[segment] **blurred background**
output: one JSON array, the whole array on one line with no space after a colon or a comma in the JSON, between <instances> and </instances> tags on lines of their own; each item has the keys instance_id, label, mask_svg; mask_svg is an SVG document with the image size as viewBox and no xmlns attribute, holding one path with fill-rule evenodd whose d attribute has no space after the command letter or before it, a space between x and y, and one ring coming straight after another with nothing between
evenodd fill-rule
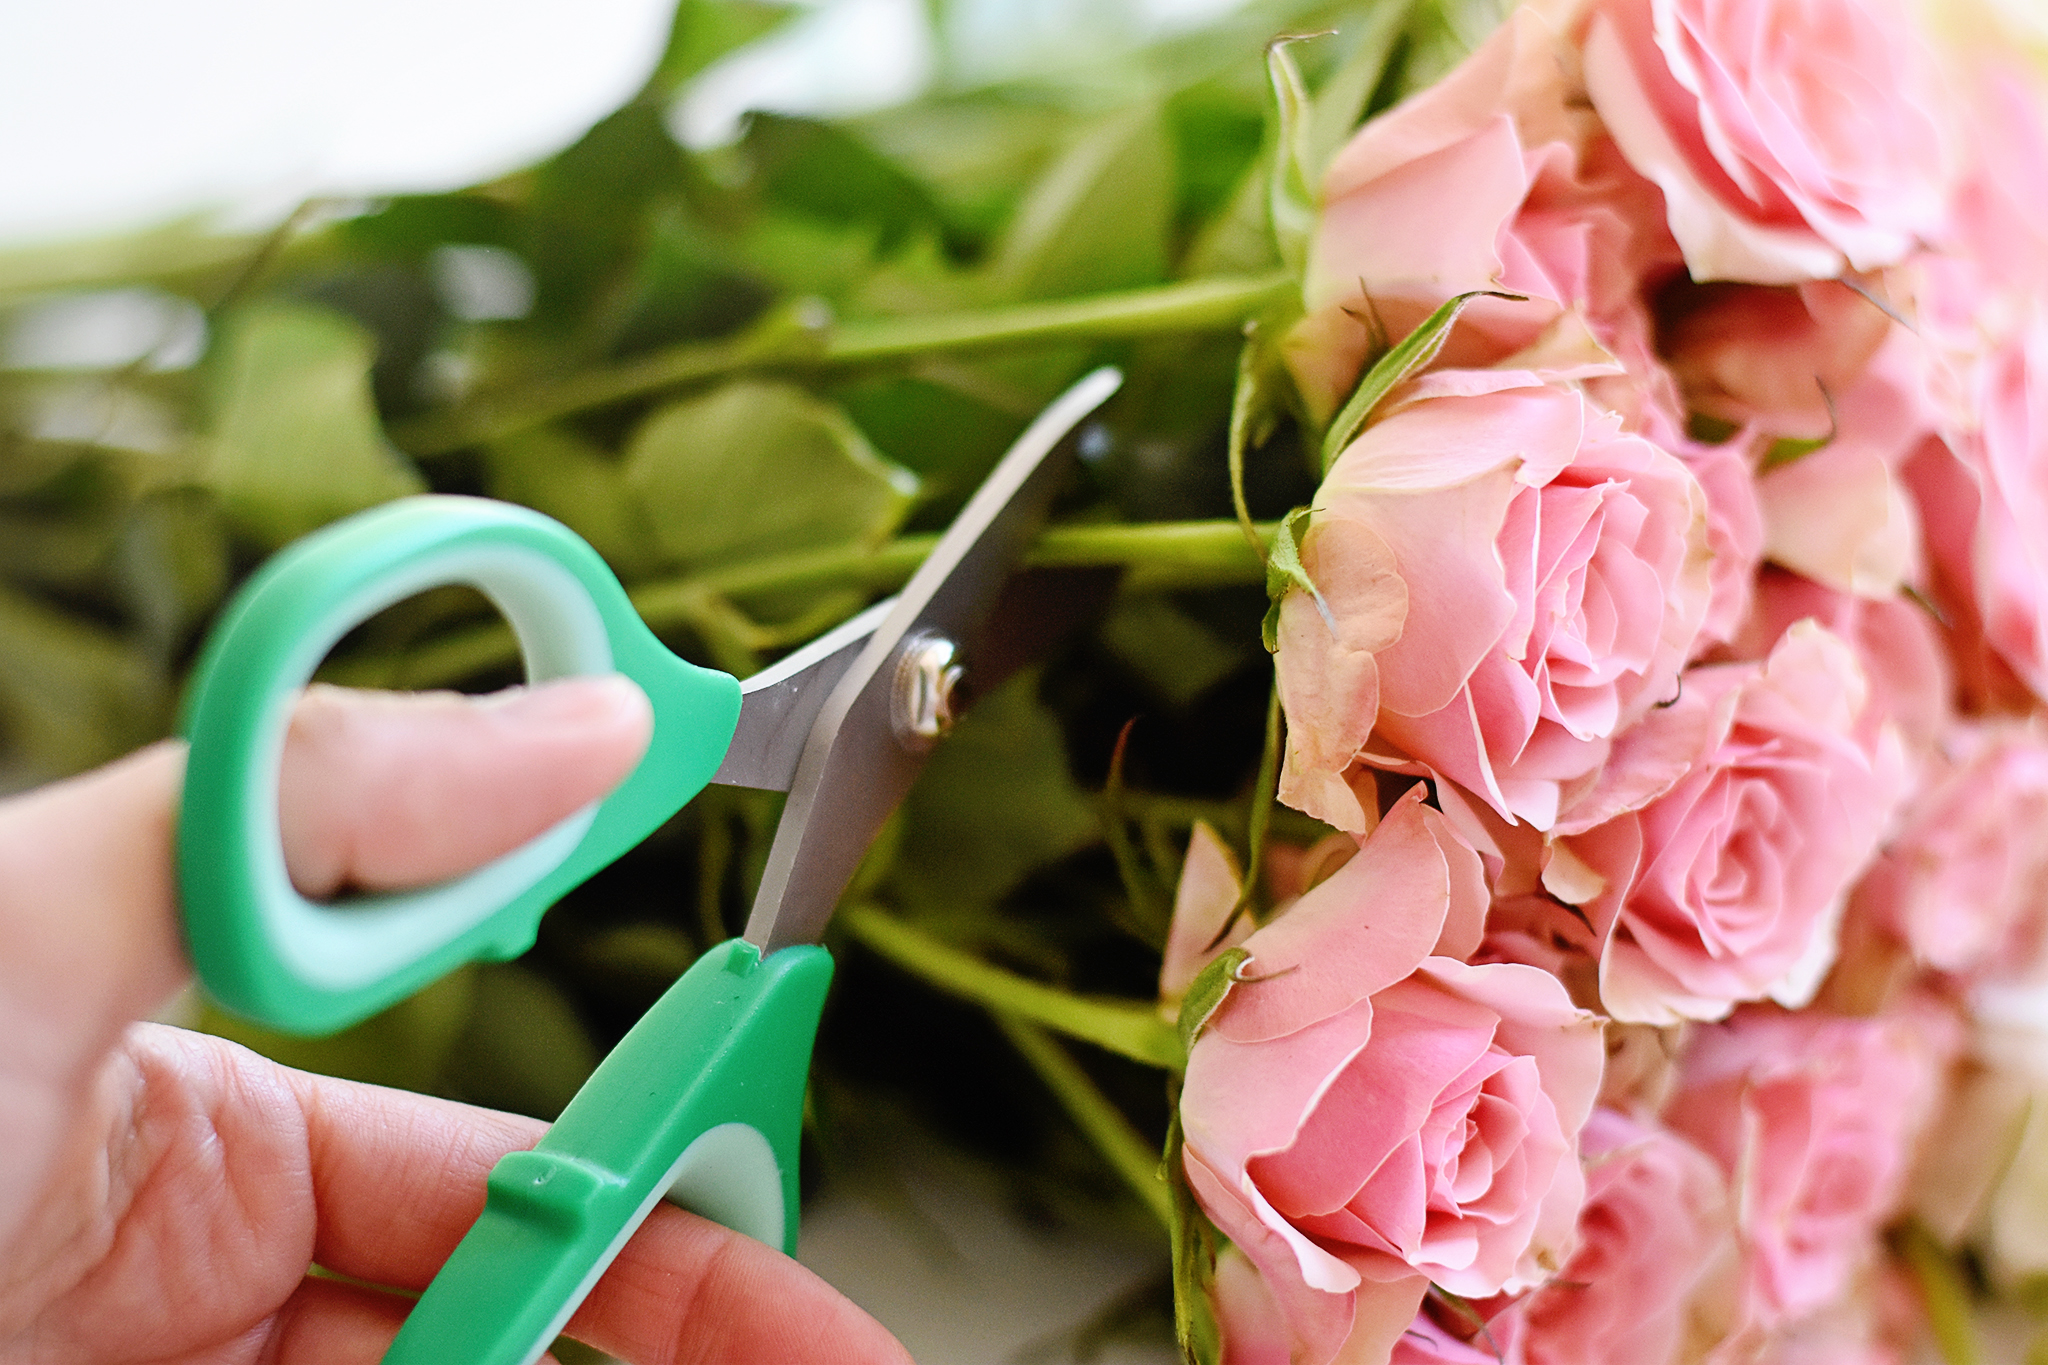
<instances>
[{"instance_id":1,"label":"blurred background","mask_svg":"<svg viewBox=\"0 0 2048 1365\"><path fill-rule=\"evenodd\" d=\"M1159 948L1187 830L1204 818L1244 846L1270 690L1261 567L1232 518L1224 445L1242 324L1294 288L1267 218L1275 133L1265 43L1295 32L1322 148L1458 59L1501 15L1491 2L1413 6L1401 0L357 0L13 3L0 11L0 790L73 773L169 732L186 669L219 603L265 554L325 521L414 490L484 493L540 507L597 545L674 648L743 676L889 590L1039 406L1094 363L1123 364L1130 381L1087 438L1085 475L1060 509L1072 556L1124 569L1123 586L1092 633L977 705L878 846L853 893L921 943L842 930L807 1122L804 1259L897 1331L922 1363L1174 1360L1167 1246L1152 1176L1171 1103L1159 1061L1004 1024L929 968L950 953L1153 1020ZM566 899L521 962L471 967L341 1037L311 1043L269 1036L194 999L186 1017L295 1064L550 1116L667 982L742 920L780 798L713 788L630 857ZM518 679L517 650L480 596L446 588L400 604L343 640L323 676L360 685L486 690ZM1284 418L1247 477L1252 516L1267 520L1306 500L1314 477ZM743 469L774 497L706 499ZM1280 811L1274 833L1305 846L1321 829Z\"/></svg>"}]
</instances>

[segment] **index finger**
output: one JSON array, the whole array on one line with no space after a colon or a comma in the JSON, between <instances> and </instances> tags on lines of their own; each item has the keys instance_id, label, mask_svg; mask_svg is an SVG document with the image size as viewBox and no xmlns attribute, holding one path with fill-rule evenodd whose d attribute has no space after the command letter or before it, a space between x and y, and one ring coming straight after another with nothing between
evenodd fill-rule
<instances>
[{"instance_id":1,"label":"index finger","mask_svg":"<svg viewBox=\"0 0 2048 1365\"><path fill-rule=\"evenodd\" d=\"M406 1289L423 1289L482 1211L488 1171L504 1153L531 1147L546 1129L540 1122L448 1101L302 1073L288 1073L302 1108L318 1218L315 1257L320 1265L354 1278ZM810 1271L772 1248L677 1208L662 1204L636 1233L569 1323L568 1334L623 1359L657 1365L680 1361L874 1362L903 1365L909 1358L880 1325Z\"/></svg>"}]
</instances>

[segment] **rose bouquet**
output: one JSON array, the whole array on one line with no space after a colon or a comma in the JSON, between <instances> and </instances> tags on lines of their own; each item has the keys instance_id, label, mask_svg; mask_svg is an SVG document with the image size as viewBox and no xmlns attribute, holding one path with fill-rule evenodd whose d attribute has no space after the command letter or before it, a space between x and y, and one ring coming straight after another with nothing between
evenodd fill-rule
<instances>
[{"instance_id":1,"label":"rose bouquet","mask_svg":"<svg viewBox=\"0 0 2048 1365\"><path fill-rule=\"evenodd\" d=\"M2039 1086L2039 1021L2048 838L2039 812L2047 449L2036 429L2043 302L2037 189L2048 182L2048 109L2039 78L1975 34L1934 35L1885 2L1723 5L1701 0L1590 0L1523 7L1442 80L1367 123L1328 162L1305 247L1304 317L1253 340L1244 405L1293 401L1325 432L1320 489L1279 531L1272 639L1287 736L1277 795L1352 837L1307 889L1247 935L1237 886L1190 863L1178 912L1201 924L1169 980L1195 980L1179 1154L1193 1198L1231 1245L1215 1275L1225 1361L1462 1362L1907 1361L1936 1343L1953 1360L1980 1359L1956 1287L2020 1288L2044 1265L2017 1236L2026 1168L2008 1164Z\"/></svg>"},{"instance_id":2,"label":"rose bouquet","mask_svg":"<svg viewBox=\"0 0 2048 1365\"><path fill-rule=\"evenodd\" d=\"M15 787L90 765L163 732L197 638L235 580L293 535L424 487L529 503L588 538L675 649L744 676L900 584L1015 432L1076 374L1114 360L1130 379L1081 440L1084 467L1033 559L1121 574L1113 602L1049 661L977 701L868 858L830 941L841 966L814 1070L807 1140L831 1186L886 1163L911 1128L975 1151L1035 1215L1171 1246L1074 1344L1129 1330L1203 1365L1864 1365L2020 1359L2048 1322L2048 609L2048 80L1990 15L1879 0L1541 0L1502 16L1451 0L1259 0L1199 31L974 58L940 22L934 89L903 107L842 118L757 114L730 146L680 147L663 121L708 65L791 16L776 4L687 0L646 90L554 158L485 187L307 209L255 238L178 228L0 257L0 770ZM481 965L326 1043L271 1037L200 1004L195 1020L299 1064L548 1115L665 984L738 926L775 822L771 797L714 788L628 859L563 901L521 962ZM517 645L481 600L444 592L397 606L341 642L325 676L359 686L488 688L517 678ZM64 350L114 315L151 324L129 350Z\"/></svg>"}]
</instances>

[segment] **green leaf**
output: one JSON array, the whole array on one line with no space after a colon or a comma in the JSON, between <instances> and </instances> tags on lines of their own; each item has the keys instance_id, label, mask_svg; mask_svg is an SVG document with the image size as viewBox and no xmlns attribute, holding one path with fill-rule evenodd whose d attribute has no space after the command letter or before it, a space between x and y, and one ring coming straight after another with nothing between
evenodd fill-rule
<instances>
[{"instance_id":1,"label":"green leaf","mask_svg":"<svg viewBox=\"0 0 2048 1365\"><path fill-rule=\"evenodd\" d=\"M906 801L907 827L895 881L905 895L926 905L991 904L1003 898L1030 870L1092 844L1098 834L1094 807L1070 777L1059 719L1039 701L1037 670L1025 670L976 703L931 760Z\"/></svg>"},{"instance_id":2,"label":"green leaf","mask_svg":"<svg viewBox=\"0 0 2048 1365\"><path fill-rule=\"evenodd\" d=\"M743 146L753 164L755 181L768 201L835 225L861 225L872 230L875 251L886 254L918 230L937 232L944 226L940 208L922 184L845 127L812 119L767 113L752 114Z\"/></svg>"},{"instance_id":3,"label":"green leaf","mask_svg":"<svg viewBox=\"0 0 2048 1365\"><path fill-rule=\"evenodd\" d=\"M1182 711L1237 669L1246 657L1246 647L1236 639L1226 640L1160 595L1121 595L1096 631L1103 644L1169 706Z\"/></svg>"},{"instance_id":4,"label":"green leaf","mask_svg":"<svg viewBox=\"0 0 2048 1365\"><path fill-rule=\"evenodd\" d=\"M1297 589L1308 592L1334 635L1337 628L1333 615L1318 587L1309 576L1302 562L1300 544L1314 509L1298 506L1279 523L1269 550L1266 563L1266 586L1270 604L1262 624L1262 638L1269 653L1277 652L1277 634L1281 604L1288 592Z\"/></svg>"},{"instance_id":5,"label":"green leaf","mask_svg":"<svg viewBox=\"0 0 2048 1365\"><path fill-rule=\"evenodd\" d=\"M555 335L568 336L579 326L602 332L613 310L614 290L633 274L648 237L650 208L682 194L689 180L685 155L664 127L662 110L654 104L630 104L594 124L576 143L532 172L517 239L509 243L533 270L536 289L532 324Z\"/></svg>"},{"instance_id":6,"label":"green leaf","mask_svg":"<svg viewBox=\"0 0 2048 1365\"><path fill-rule=\"evenodd\" d=\"M166 733L171 702L165 677L125 640L103 627L64 613L24 595L0 587L0 727L7 741L6 768L0 771L0 788L11 788L71 774L109 760Z\"/></svg>"},{"instance_id":7,"label":"green leaf","mask_svg":"<svg viewBox=\"0 0 2048 1365\"><path fill-rule=\"evenodd\" d=\"M860 429L925 481L925 494L938 500L965 499L987 474L1036 410L1018 412L1019 404L969 366L932 361L915 374L874 379L838 392L836 396Z\"/></svg>"},{"instance_id":8,"label":"green leaf","mask_svg":"<svg viewBox=\"0 0 2048 1365\"><path fill-rule=\"evenodd\" d=\"M1325 473L1366 422L1389 391L1434 359L1463 309L1472 299L1483 296L1522 301L1525 296L1488 289L1458 294L1441 305L1410 334L1380 357L1370 368L1323 435L1321 467Z\"/></svg>"},{"instance_id":9,"label":"green leaf","mask_svg":"<svg viewBox=\"0 0 2048 1365\"><path fill-rule=\"evenodd\" d=\"M1218 955L1197 974L1183 998L1177 1022L1177 1032L1184 1052L1190 1052L1201 1033L1234 986L1240 982L1239 970L1252 956L1241 946L1231 948Z\"/></svg>"},{"instance_id":10,"label":"green leaf","mask_svg":"<svg viewBox=\"0 0 2048 1365\"><path fill-rule=\"evenodd\" d=\"M1179 183L1177 218L1183 224L1199 223L1227 210L1246 174L1259 159L1267 132L1263 102L1244 99L1236 84L1210 81L1184 89L1167 100L1165 107L1174 140ZM1260 265L1268 269L1275 262L1269 257Z\"/></svg>"},{"instance_id":11,"label":"green leaf","mask_svg":"<svg viewBox=\"0 0 2048 1365\"><path fill-rule=\"evenodd\" d=\"M633 578L645 573L658 560L653 535L637 492L631 486L619 461L600 449L559 428L539 428L493 443L483 455L490 496L526 505L558 519L594 546L622 577Z\"/></svg>"},{"instance_id":12,"label":"green leaf","mask_svg":"<svg viewBox=\"0 0 2048 1365\"><path fill-rule=\"evenodd\" d=\"M1175 1032L1149 1003L1081 996L995 967L970 953L945 943L872 906L847 906L835 921L863 944L923 981L990 1009L1018 1016L1148 1065L1176 1071L1184 1066L1184 1055Z\"/></svg>"},{"instance_id":13,"label":"green leaf","mask_svg":"<svg viewBox=\"0 0 2048 1365\"><path fill-rule=\"evenodd\" d=\"M1776 440L1767 448L1759 462L1757 472L1761 476L1773 470L1795 462L1832 443L1840 429L1840 420L1835 399L1825 384L1819 384L1820 390L1829 414L1830 428L1825 434L1814 438L1783 437Z\"/></svg>"},{"instance_id":14,"label":"green leaf","mask_svg":"<svg viewBox=\"0 0 2048 1365\"><path fill-rule=\"evenodd\" d=\"M915 477L879 454L840 410L785 382L738 381L658 410L635 434L626 452L625 479L641 500L657 546L668 559L688 566L848 544L878 545L903 521L918 488Z\"/></svg>"},{"instance_id":15,"label":"green leaf","mask_svg":"<svg viewBox=\"0 0 2048 1365\"><path fill-rule=\"evenodd\" d=\"M438 246L449 244L506 245L513 239L515 219L511 207L480 192L458 192L446 194L395 196L368 213L345 220L334 229L337 240L372 257L422 260Z\"/></svg>"},{"instance_id":16,"label":"green leaf","mask_svg":"<svg viewBox=\"0 0 2048 1365\"><path fill-rule=\"evenodd\" d=\"M1767 448L1758 463L1757 474L1761 476L1779 468L1789 465L1829 445L1835 437L1833 432L1823 436L1812 438L1778 438Z\"/></svg>"},{"instance_id":17,"label":"green leaf","mask_svg":"<svg viewBox=\"0 0 2048 1365\"><path fill-rule=\"evenodd\" d=\"M727 54L772 32L805 9L801 5L760 0L683 0L677 6L665 50L641 97L648 102L664 101L674 94L693 76Z\"/></svg>"},{"instance_id":18,"label":"green leaf","mask_svg":"<svg viewBox=\"0 0 2048 1365\"><path fill-rule=\"evenodd\" d=\"M770 282L759 278L760 254L752 237L735 242L718 236L681 204L658 204L647 214L645 249L629 278L620 285L616 305L593 321L591 333L617 355L636 355L667 345L730 335L764 316L776 293Z\"/></svg>"},{"instance_id":19,"label":"green leaf","mask_svg":"<svg viewBox=\"0 0 2048 1365\"><path fill-rule=\"evenodd\" d=\"M1694 440L1711 445L1723 444L1739 433L1742 428L1739 423L1705 413L1696 411L1689 414L1687 420L1687 434Z\"/></svg>"},{"instance_id":20,"label":"green leaf","mask_svg":"<svg viewBox=\"0 0 2048 1365\"><path fill-rule=\"evenodd\" d=\"M131 510L114 557L114 577L142 639L157 659L169 663L184 644L187 633L219 604L230 583L229 548L217 501L200 489L185 487L160 490L139 500Z\"/></svg>"},{"instance_id":21,"label":"green leaf","mask_svg":"<svg viewBox=\"0 0 2048 1365\"><path fill-rule=\"evenodd\" d=\"M1188 278L1269 271L1282 264L1270 228L1269 191L1270 159L1263 155L1249 167L1220 209L1198 229L1180 262L1180 273Z\"/></svg>"},{"instance_id":22,"label":"green leaf","mask_svg":"<svg viewBox=\"0 0 2048 1365\"><path fill-rule=\"evenodd\" d=\"M213 421L202 467L203 481L217 491L231 524L263 544L274 548L345 515L426 488L418 472L385 441L370 395L372 345L361 327L323 308L267 303L250 306L226 321L213 365Z\"/></svg>"},{"instance_id":23,"label":"green leaf","mask_svg":"<svg viewBox=\"0 0 2048 1365\"><path fill-rule=\"evenodd\" d=\"M1185 1365L1221 1365L1222 1335L1208 1294L1215 1267L1216 1234L1189 1187L1184 1166L1184 1136L1177 1104L1171 1119L1160 1168L1170 1192L1169 1220L1176 1337Z\"/></svg>"},{"instance_id":24,"label":"green leaf","mask_svg":"<svg viewBox=\"0 0 2048 1365\"><path fill-rule=\"evenodd\" d=\"M931 193L941 206L948 225L947 239L977 254L982 244L998 236L1012 215L1023 190L1039 178L1069 140L1077 121L1071 112L1046 102L1017 100L999 91L978 91L900 106L850 121L848 125L883 157L903 168Z\"/></svg>"},{"instance_id":25,"label":"green leaf","mask_svg":"<svg viewBox=\"0 0 2048 1365\"><path fill-rule=\"evenodd\" d=\"M994 264L993 274L1009 297L1024 299L1066 298L1157 283L1166 277L1175 193L1171 143L1157 106L1141 106L1104 120L1089 130L1034 184L1015 214Z\"/></svg>"},{"instance_id":26,"label":"green leaf","mask_svg":"<svg viewBox=\"0 0 2048 1365\"><path fill-rule=\"evenodd\" d=\"M1299 276L1304 267L1320 204L1318 167L1314 166L1311 142L1313 107L1289 47L1294 43L1319 35L1284 35L1267 44L1266 60L1274 98L1275 137L1268 189L1268 211L1274 240L1285 268Z\"/></svg>"}]
</instances>

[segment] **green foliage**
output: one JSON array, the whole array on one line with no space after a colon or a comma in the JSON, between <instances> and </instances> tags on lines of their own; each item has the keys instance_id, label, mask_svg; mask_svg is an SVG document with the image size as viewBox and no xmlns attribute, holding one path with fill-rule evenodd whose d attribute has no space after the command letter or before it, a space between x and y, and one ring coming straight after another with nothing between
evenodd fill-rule
<instances>
[{"instance_id":1,"label":"green foliage","mask_svg":"<svg viewBox=\"0 0 2048 1365\"><path fill-rule=\"evenodd\" d=\"M1269 653L1277 652L1280 607L1287 594L1296 590L1308 592L1334 634L1337 625L1320 590L1308 574L1301 558L1301 540L1306 534L1312 511L1308 506L1293 509L1281 522L1268 551L1266 583L1269 604L1262 626L1262 640Z\"/></svg>"},{"instance_id":2,"label":"green foliage","mask_svg":"<svg viewBox=\"0 0 2048 1365\"><path fill-rule=\"evenodd\" d=\"M618 572L633 577L644 573L659 560L654 531L637 492L616 458L565 429L542 427L492 443L484 452L489 495L529 506L563 522L595 547Z\"/></svg>"},{"instance_id":3,"label":"green foliage","mask_svg":"<svg viewBox=\"0 0 2048 1365\"><path fill-rule=\"evenodd\" d=\"M1177 1111L1170 1122L1160 1172L1168 1183L1171 1197L1169 1229L1177 1342L1186 1365L1220 1365L1223 1341L1209 1295L1215 1265L1217 1233L1202 1211L1189 1186L1183 1164L1184 1138Z\"/></svg>"},{"instance_id":4,"label":"green foliage","mask_svg":"<svg viewBox=\"0 0 2048 1365\"><path fill-rule=\"evenodd\" d=\"M906 829L896 877L903 893L922 905L989 904L1001 899L1031 869L1091 844L1097 835L1094 809L1068 775L1063 739L1057 719L1037 696L1037 675L1022 672L977 704L933 756L905 805Z\"/></svg>"},{"instance_id":5,"label":"green foliage","mask_svg":"<svg viewBox=\"0 0 2048 1365\"><path fill-rule=\"evenodd\" d=\"M1895 1230L1892 1242L1917 1284L1935 1344L1945 1365L1980 1365L1985 1358L1972 1315L1972 1294L1968 1275L1956 1256L1941 1246L1925 1227L1911 1220Z\"/></svg>"},{"instance_id":6,"label":"green foliage","mask_svg":"<svg viewBox=\"0 0 2048 1365\"><path fill-rule=\"evenodd\" d=\"M1005 296L1028 299L1068 297L1155 283L1165 278L1174 208L1173 151L1160 109L1143 104L1092 125L1042 176L1019 207L992 266Z\"/></svg>"},{"instance_id":7,"label":"green foliage","mask_svg":"<svg viewBox=\"0 0 2048 1365\"><path fill-rule=\"evenodd\" d=\"M360 327L326 310L276 303L251 305L226 321L211 366L215 397L200 477L217 493L232 525L261 545L274 548L339 517L426 488L419 474L385 441L370 394L371 346Z\"/></svg>"},{"instance_id":8,"label":"green foliage","mask_svg":"<svg viewBox=\"0 0 2048 1365\"><path fill-rule=\"evenodd\" d=\"M796 5L768 0L683 0L677 6L668 41L646 93L651 96L671 95L693 76L724 55L774 31L801 10Z\"/></svg>"},{"instance_id":9,"label":"green foliage","mask_svg":"<svg viewBox=\"0 0 2048 1365\"><path fill-rule=\"evenodd\" d=\"M1446 300L1406 337L1377 358L1323 434L1321 468L1325 473L1369 419L1375 409L1392 389L1428 364L1441 350L1458 317L1472 299L1483 296L1521 301L1522 296L1493 291L1470 291Z\"/></svg>"},{"instance_id":10,"label":"green foliage","mask_svg":"<svg viewBox=\"0 0 2048 1365\"><path fill-rule=\"evenodd\" d=\"M4 719L14 781L24 782L65 775L116 757L162 732L168 723L170 698L160 675L115 632L44 605L25 594L0 590L0 719Z\"/></svg>"},{"instance_id":11,"label":"green foliage","mask_svg":"<svg viewBox=\"0 0 2048 1365\"><path fill-rule=\"evenodd\" d=\"M1183 1049L1190 1051L1217 1009L1221 1007L1229 993L1240 981L1239 971L1251 955L1242 947L1233 947L1221 953L1205 966L1190 985L1182 1001L1177 1025Z\"/></svg>"},{"instance_id":12,"label":"green foliage","mask_svg":"<svg viewBox=\"0 0 2048 1365\"><path fill-rule=\"evenodd\" d=\"M850 542L877 544L901 523L917 490L916 477L882 457L841 411L788 384L742 380L658 410L636 432L624 455L624 481L641 498L656 546L670 562L693 565L777 551L810 549Z\"/></svg>"},{"instance_id":13,"label":"green foliage","mask_svg":"<svg viewBox=\"0 0 2048 1365\"><path fill-rule=\"evenodd\" d=\"M1132 596L1118 603L1098 629L1103 645L1171 707L1184 709L1237 670L1248 656L1249 641L1224 639L1161 595Z\"/></svg>"},{"instance_id":14,"label":"green foliage","mask_svg":"<svg viewBox=\"0 0 2048 1365\"><path fill-rule=\"evenodd\" d=\"M1273 90L1276 124L1275 147L1268 191L1268 207L1272 229L1283 263L1296 274L1304 268L1320 197L1310 141L1312 106L1303 79L1289 47L1301 38L1283 37L1270 42L1265 53Z\"/></svg>"},{"instance_id":15,"label":"green foliage","mask_svg":"<svg viewBox=\"0 0 2048 1365\"><path fill-rule=\"evenodd\" d=\"M1127 386L1086 433L1083 462L1034 560L1122 569L1120 595L1049 662L977 700L872 850L838 926L857 948L826 1029L862 1039L886 1028L918 983L990 1013L983 1035L896 1037L906 1087L1014 1164L1073 1172L1056 1154L1087 1139L1170 1228L1180 1337L1190 1360L1214 1362L1220 1348L1206 1293L1217 1240L1186 1189L1175 1128L1161 1185L1149 1162L1172 1110L1160 1094L1243 958L1229 953L1195 985L1175 1032L1156 1002L1158 959L1187 830L1198 818L1258 841L1271 809L1278 731L1253 646L1261 595L1314 590L1300 558L1310 476L1320 434L1306 429L1278 345L1301 311L1300 270L1325 165L1362 117L1427 79L1463 39L1436 0L1258 0L1204 28L1149 40L1105 2L1094 48L1061 45L985 78L942 42L937 87L902 106L846 119L757 114L733 146L693 153L668 135L669 103L698 72L804 9L769 0L684 0L646 88L541 163L486 184L359 205L312 205L270 234L226 237L185 222L127 237L0 254L0 328L48 302L144 284L207 324L204 356L56 374L30 357L0 372L0 782L13 787L74 772L165 734L199 637L231 588L273 547L349 512L419 489L505 497L562 519L606 556L653 627L691 656L746 674L902 583L960 504L1042 404L1093 363L1118 362ZM781 798L719 788L553 911L522 962L473 967L336 1039L291 1041L209 1012L205 1024L299 1065L550 1115L653 996L746 915ZM474 594L440 593L401 604L345 639L321 676L374 685L492 687L517 674L514 640ZM475 321L445 291L448 248L481 246L533 285L529 313ZM1357 426L1390 386L1429 360L1448 317L1373 368L1337 426ZM866 1101L881 1083L823 1048L819 1090ZM1332 33L1272 49L1276 34Z\"/></svg>"}]
</instances>

